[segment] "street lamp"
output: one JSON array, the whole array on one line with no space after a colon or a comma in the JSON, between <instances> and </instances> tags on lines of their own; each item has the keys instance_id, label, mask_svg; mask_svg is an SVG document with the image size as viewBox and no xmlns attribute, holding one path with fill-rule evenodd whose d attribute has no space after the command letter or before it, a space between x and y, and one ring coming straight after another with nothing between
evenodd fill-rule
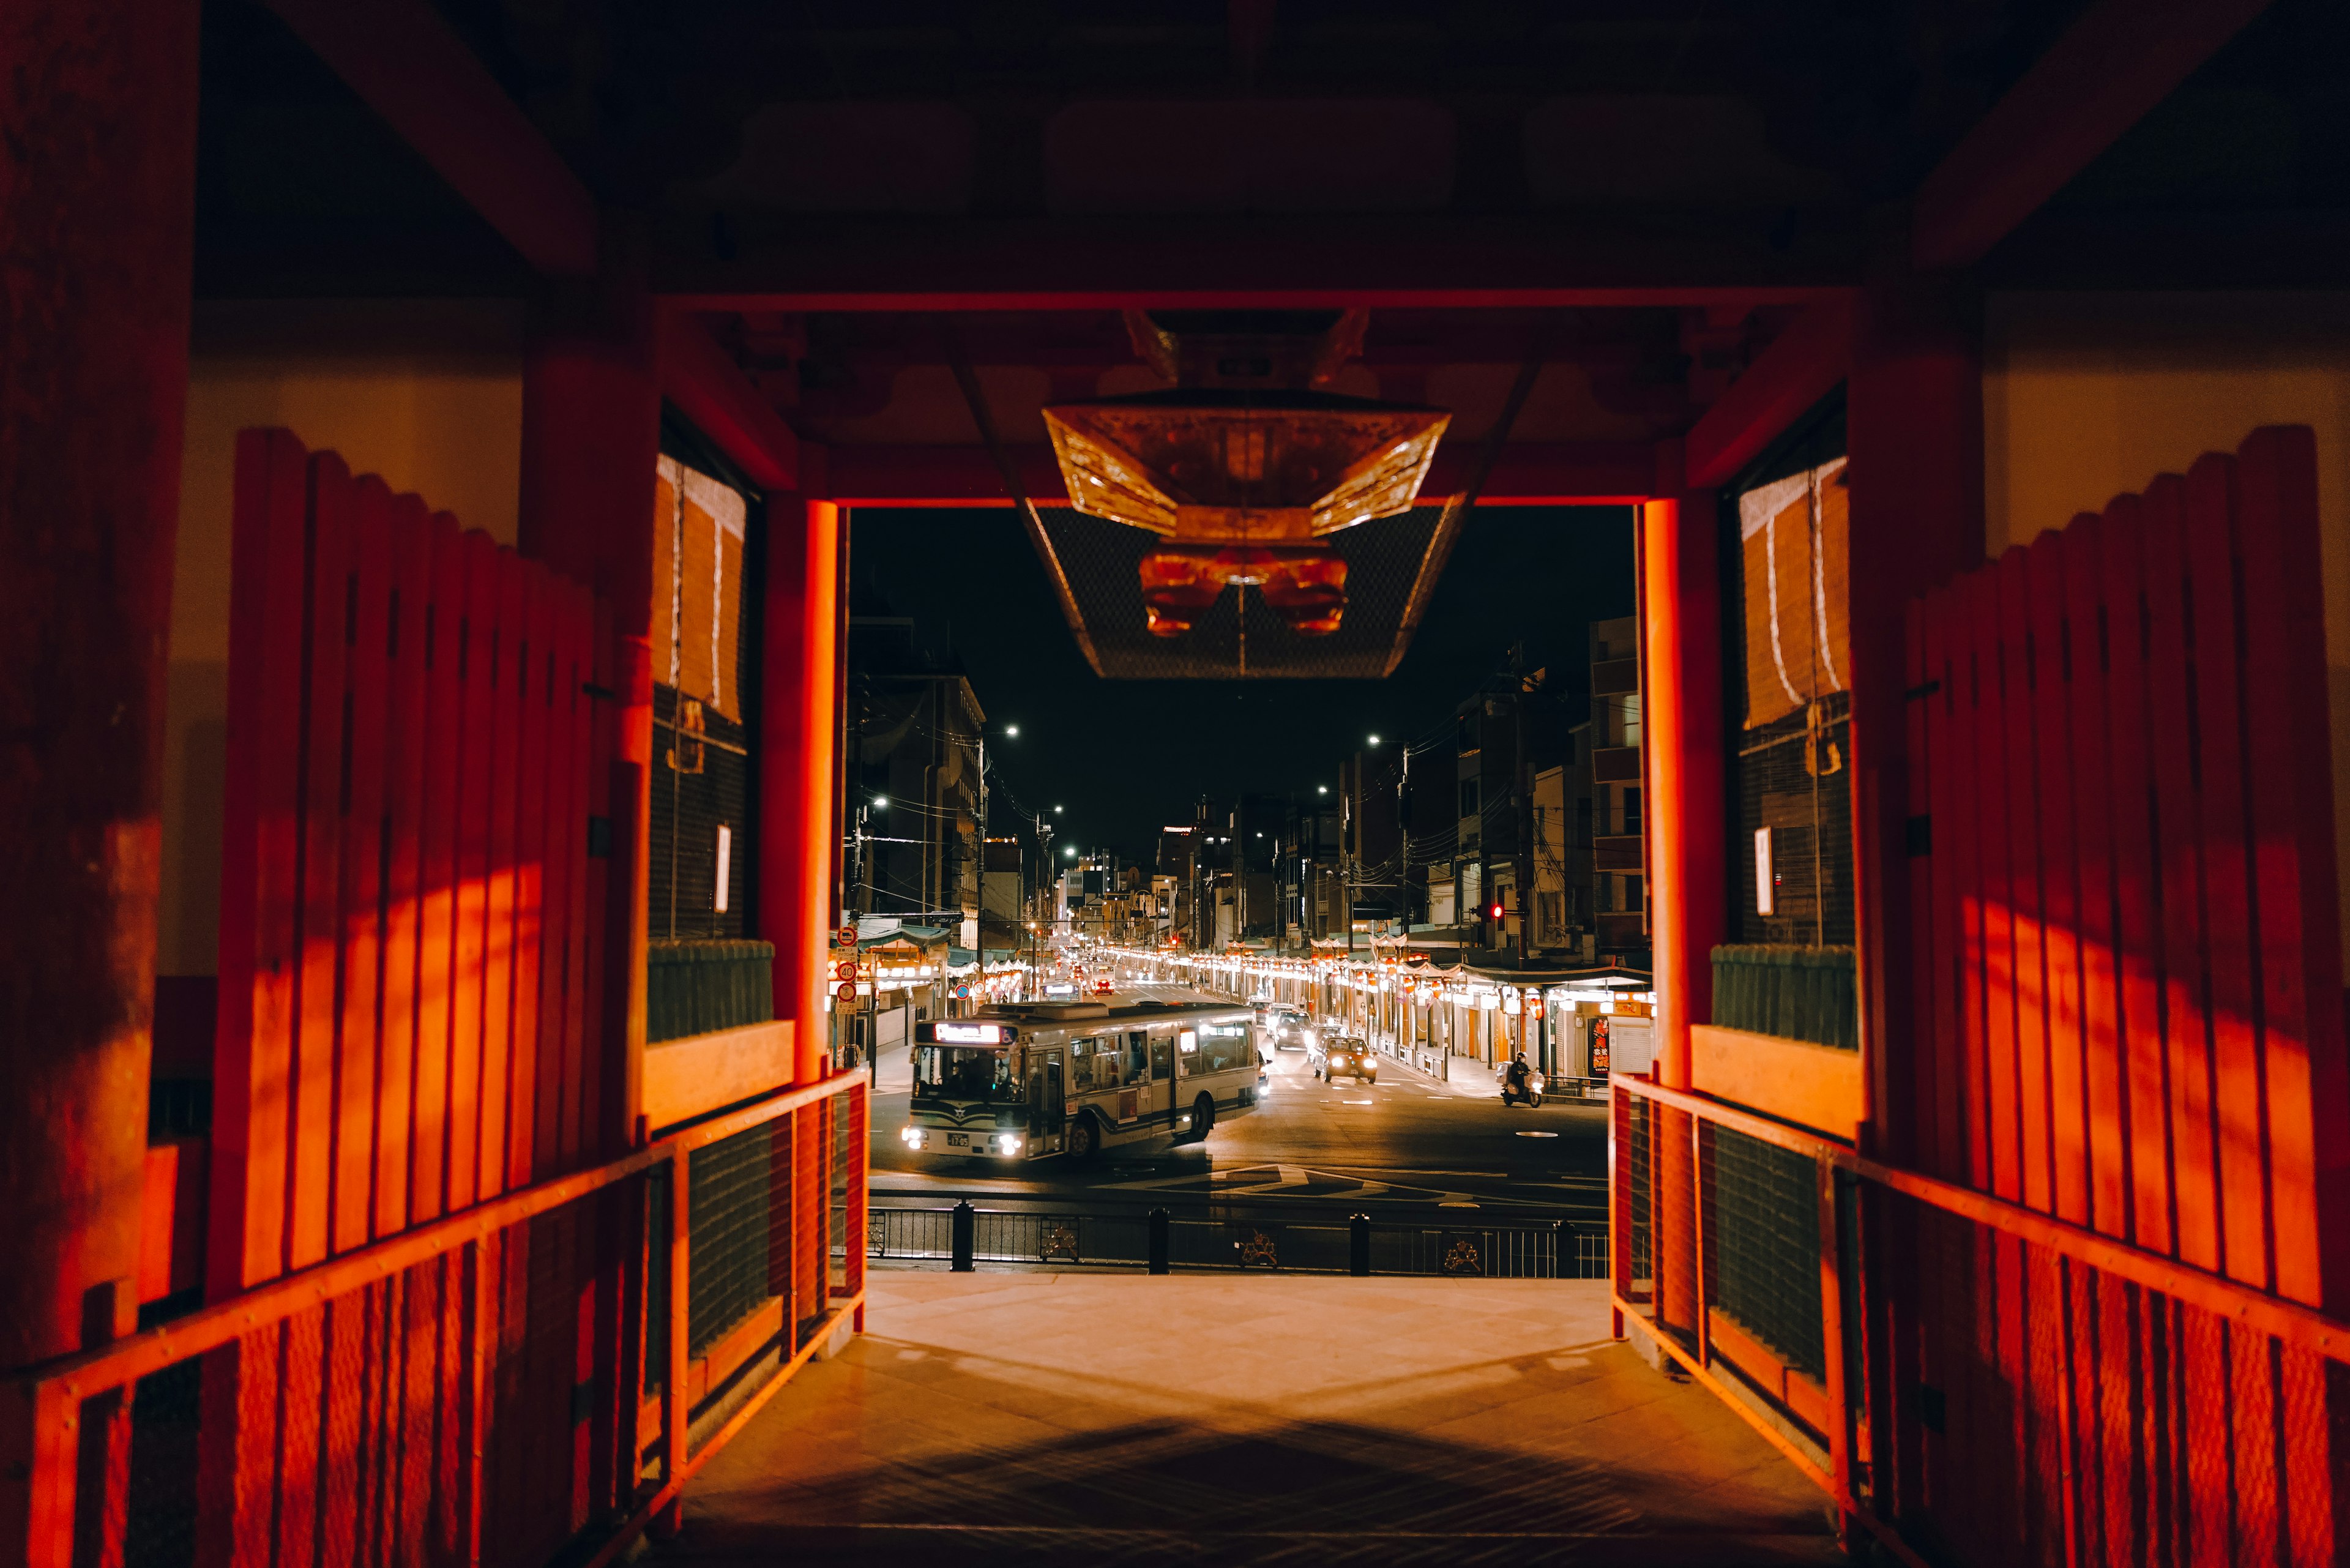
<instances>
[{"instance_id":1,"label":"street lamp","mask_svg":"<svg viewBox=\"0 0 2350 1568\"><path fill-rule=\"evenodd\" d=\"M877 795L872 802L874 808L886 808L889 803L887 795Z\"/></svg>"},{"instance_id":2,"label":"street lamp","mask_svg":"<svg viewBox=\"0 0 2350 1568\"><path fill-rule=\"evenodd\" d=\"M1381 737L1374 732L1367 737L1368 745L1374 749L1381 743Z\"/></svg>"},{"instance_id":3,"label":"street lamp","mask_svg":"<svg viewBox=\"0 0 2350 1568\"><path fill-rule=\"evenodd\" d=\"M1005 727L1004 733L1007 737L1016 738L1020 732L1018 724L1009 724Z\"/></svg>"},{"instance_id":4,"label":"street lamp","mask_svg":"<svg viewBox=\"0 0 2350 1568\"><path fill-rule=\"evenodd\" d=\"M1317 785L1317 794L1326 795L1328 792L1327 785Z\"/></svg>"},{"instance_id":5,"label":"street lamp","mask_svg":"<svg viewBox=\"0 0 2350 1568\"><path fill-rule=\"evenodd\" d=\"M1055 805L1053 808L1054 814L1057 815L1065 813L1065 806L1060 805Z\"/></svg>"}]
</instances>

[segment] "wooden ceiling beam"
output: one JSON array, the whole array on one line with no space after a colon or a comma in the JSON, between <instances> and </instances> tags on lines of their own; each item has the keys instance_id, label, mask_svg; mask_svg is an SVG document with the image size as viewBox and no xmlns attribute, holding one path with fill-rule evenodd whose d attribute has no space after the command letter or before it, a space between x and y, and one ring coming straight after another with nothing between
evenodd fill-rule
<instances>
[{"instance_id":1,"label":"wooden ceiling beam","mask_svg":"<svg viewBox=\"0 0 2350 1568\"><path fill-rule=\"evenodd\" d=\"M1008 506L1012 504L991 457L981 446L908 446L872 444L827 447L827 497L841 504L912 507ZM1480 495L1479 505L1629 504L1649 498L1658 489L1657 447L1651 442L1510 443L1499 455ZM1066 506L1066 491L1051 447L1033 444L1006 449L1024 487L1039 506ZM1423 502L1432 504L1459 485L1474 453L1471 444L1454 443L1440 448L1422 492Z\"/></svg>"},{"instance_id":2,"label":"wooden ceiling beam","mask_svg":"<svg viewBox=\"0 0 2350 1568\"><path fill-rule=\"evenodd\" d=\"M1913 264L1923 272L1973 265L2115 142L2265 8L2270 0L2096 0L1919 185L1912 206Z\"/></svg>"},{"instance_id":3,"label":"wooden ceiling beam","mask_svg":"<svg viewBox=\"0 0 2350 1568\"><path fill-rule=\"evenodd\" d=\"M903 219L834 219L790 236L744 237L727 260L673 249L654 261L655 291L696 311L1056 312L1149 308L1564 309L1657 306L1741 308L1803 302L1856 285L1861 276L1857 237L1837 233L1805 234L1783 249L1746 225L1674 236L1543 221L1259 220L1241 229L1222 221Z\"/></svg>"},{"instance_id":4,"label":"wooden ceiling beam","mask_svg":"<svg viewBox=\"0 0 2350 1568\"><path fill-rule=\"evenodd\" d=\"M697 318L686 312L664 310L660 328L660 358L662 394L754 483L768 490L796 489L800 476L800 448L797 437Z\"/></svg>"},{"instance_id":5,"label":"wooden ceiling beam","mask_svg":"<svg viewBox=\"0 0 2350 1568\"><path fill-rule=\"evenodd\" d=\"M598 270L598 221L595 201L575 173L427 0L269 0L273 11L536 271L555 276L587 276Z\"/></svg>"},{"instance_id":6,"label":"wooden ceiling beam","mask_svg":"<svg viewBox=\"0 0 2350 1568\"><path fill-rule=\"evenodd\" d=\"M1683 441L1684 483L1690 489L1711 488L1727 482L1848 374L1853 343L1853 305L1849 296L1814 302L1784 328L1689 431Z\"/></svg>"}]
</instances>

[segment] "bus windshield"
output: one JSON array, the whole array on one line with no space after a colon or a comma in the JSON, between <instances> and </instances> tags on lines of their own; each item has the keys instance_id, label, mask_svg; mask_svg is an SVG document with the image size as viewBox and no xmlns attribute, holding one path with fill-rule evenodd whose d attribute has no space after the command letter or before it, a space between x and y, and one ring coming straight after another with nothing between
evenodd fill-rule
<instances>
[{"instance_id":1,"label":"bus windshield","mask_svg":"<svg viewBox=\"0 0 2350 1568\"><path fill-rule=\"evenodd\" d=\"M981 1046L960 1047L926 1044L916 1047L914 1061L913 1096L916 1099L939 1098L1015 1105L1023 1099L1021 1085L1014 1075L1009 1048Z\"/></svg>"}]
</instances>

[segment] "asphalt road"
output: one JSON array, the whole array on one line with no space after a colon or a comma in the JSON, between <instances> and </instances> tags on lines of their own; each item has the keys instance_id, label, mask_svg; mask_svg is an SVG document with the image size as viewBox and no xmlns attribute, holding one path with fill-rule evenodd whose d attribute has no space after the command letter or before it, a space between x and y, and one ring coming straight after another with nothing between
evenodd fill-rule
<instances>
[{"instance_id":1,"label":"asphalt road","mask_svg":"<svg viewBox=\"0 0 2350 1568\"><path fill-rule=\"evenodd\" d=\"M989 1206L1102 1210L1163 1204L1174 1209L1233 1200L1313 1211L1368 1212L1378 1219L1475 1208L1489 1219L1605 1221L1607 1113L1603 1105L1546 1100L1539 1108L1503 1107L1481 1064L1455 1062L1461 1080L1440 1084L1385 1058L1377 1085L1316 1082L1301 1050L1274 1052L1269 1085L1254 1113L1221 1119L1203 1145L1179 1145L1163 1138L1111 1148L1084 1167L1055 1156L1011 1166L989 1159L947 1160L913 1156L897 1138L909 1110L902 1073L884 1068L873 1103L873 1196L877 1204L951 1202L962 1196Z\"/></svg>"}]
</instances>

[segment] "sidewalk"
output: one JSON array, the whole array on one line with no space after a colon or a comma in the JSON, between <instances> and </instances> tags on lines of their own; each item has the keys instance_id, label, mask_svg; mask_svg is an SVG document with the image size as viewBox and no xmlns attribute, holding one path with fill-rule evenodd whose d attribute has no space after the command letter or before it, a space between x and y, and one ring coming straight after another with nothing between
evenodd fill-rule
<instances>
[{"instance_id":1,"label":"sidewalk","mask_svg":"<svg viewBox=\"0 0 2350 1568\"><path fill-rule=\"evenodd\" d=\"M1822 1494L1724 1404L1645 1365L1634 1346L1609 1339L1606 1285L1584 1282L874 1273L866 1334L798 1375L687 1488L682 1533L653 1549L652 1563L696 1568L741 1565L1110 1563L1303 1565L1614 1564L1643 1568L1840 1563Z\"/></svg>"},{"instance_id":2,"label":"sidewalk","mask_svg":"<svg viewBox=\"0 0 2350 1568\"><path fill-rule=\"evenodd\" d=\"M1399 1082L1408 1082L1437 1093L1447 1093L1463 1098L1486 1098L1499 1096L1499 1086L1493 1077L1493 1068L1472 1057L1455 1055L1449 1058L1450 1079L1422 1070L1414 1061L1381 1050L1382 1071L1397 1071ZM1449 1059L1432 1054L1430 1059L1442 1071Z\"/></svg>"}]
</instances>

